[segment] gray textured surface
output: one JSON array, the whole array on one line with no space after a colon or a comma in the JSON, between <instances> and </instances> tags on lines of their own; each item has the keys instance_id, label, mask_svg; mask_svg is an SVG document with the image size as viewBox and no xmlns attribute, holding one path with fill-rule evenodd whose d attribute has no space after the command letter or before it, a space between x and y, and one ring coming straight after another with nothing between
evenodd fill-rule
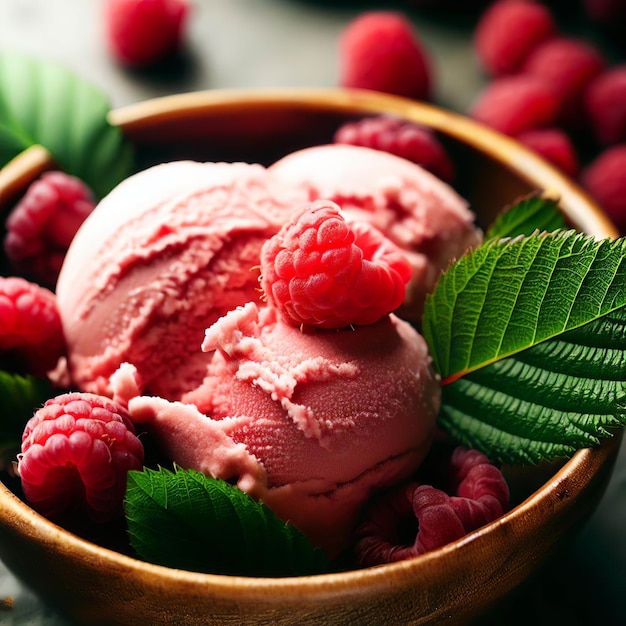
<instances>
[{"instance_id":1,"label":"gray textured surface","mask_svg":"<svg viewBox=\"0 0 626 626\"><path fill-rule=\"evenodd\" d=\"M127 72L112 62L104 46L100 14L102 3L96 0L0 0L0 50L17 50L60 61L75 72L97 84L108 93L114 107L169 93L218 88L276 86L334 86L338 75L337 36L345 25L362 8L355 3L322 3L282 0L195 0L184 61L161 72ZM491 617L482 619L480 624L626 624L626 444L624 445L612 480L601 505L572 546L554 558L544 569ZM470 47L470 23L462 20L446 20L416 13L413 18L433 58L437 82L436 101L464 113L483 83ZM0 564L0 624L62 624L66 623L39 605L36 598L18 584ZM2 602L9 597L14 599L14 609L3 611Z\"/></svg>"}]
</instances>

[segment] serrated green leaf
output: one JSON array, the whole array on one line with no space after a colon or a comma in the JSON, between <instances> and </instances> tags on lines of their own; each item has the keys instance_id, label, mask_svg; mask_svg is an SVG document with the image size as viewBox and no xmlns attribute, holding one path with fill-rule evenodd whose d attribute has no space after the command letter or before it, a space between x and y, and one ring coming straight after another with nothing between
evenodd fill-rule
<instances>
[{"instance_id":1,"label":"serrated green leaf","mask_svg":"<svg viewBox=\"0 0 626 626\"><path fill-rule=\"evenodd\" d=\"M54 395L52 386L47 380L0 371L0 448L18 446L26 423L33 415L36 410L48 399Z\"/></svg>"},{"instance_id":2,"label":"serrated green leaf","mask_svg":"<svg viewBox=\"0 0 626 626\"><path fill-rule=\"evenodd\" d=\"M133 162L131 146L118 128L110 125L107 118L110 107L106 96L93 85L73 74L63 67L47 61L37 60L15 53L1 53L0 58L0 167L35 143L44 146L63 170L82 179L100 198L131 173Z\"/></svg>"},{"instance_id":3,"label":"serrated green leaf","mask_svg":"<svg viewBox=\"0 0 626 626\"><path fill-rule=\"evenodd\" d=\"M468 374L443 388L440 424L463 444L480 449L492 459L509 463L529 463L569 456L577 449L598 444L601 438L612 434L616 427L626 424L626 309L622 308L584 326Z\"/></svg>"},{"instance_id":4,"label":"serrated green leaf","mask_svg":"<svg viewBox=\"0 0 626 626\"><path fill-rule=\"evenodd\" d=\"M446 383L568 331L586 324L624 306L626 302L626 239L596 241L591 237L572 231L556 231L508 240L490 241L458 260L441 278L434 292L427 298L423 322L423 333L429 345L436 369Z\"/></svg>"},{"instance_id":5,"label":"serrated green leaf","mask_svg":"<svg viewBox=\"0 0 626 626\"><path fill-rule=\"evenodd\" d=\"M485 234L484 240L502 239L522 235L530 235L536 231L553 232L560 229L566 228L566 222L557 202L551 199L543 198L535 193L521 199L500 213Z\"/></svg>"},{"instance_id":6,"label":"serrated green leaf","mask_svg":"<svg viewBox=\"0 0 626 626\"><path fill-rule=\"evenodd\" d=\"M320 550L313 547L299 530L279 519L270 509L227 482L209 478L197 471L176 469L175 473L161 468L157 471L145 468L142 472L131 471L128 476L125 506L131 544L142 558L161 565L198 572L256 576L289 576L322 573L327 567L326 558Z\"/></svg>"}]
</instances>

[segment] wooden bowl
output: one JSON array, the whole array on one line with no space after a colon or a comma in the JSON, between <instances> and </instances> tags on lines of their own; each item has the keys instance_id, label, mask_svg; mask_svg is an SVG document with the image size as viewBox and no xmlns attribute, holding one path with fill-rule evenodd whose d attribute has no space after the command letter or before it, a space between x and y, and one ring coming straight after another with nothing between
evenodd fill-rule
<instances>
[{"instance_id":1,"label":"wooden bowl","mask_svg":"<svg viewBox=\"0 0 626 626\"><path fill-rule=\"evenodd\" d=\"M87 542L39 516L5 486L0 484L0 556L12 571L43 598L82 624L392 624L464 623L492 605L525 579L563 539L586 520L601 498L618 451L620 436L595 449L582 449L560 467L540 467L529 473L510 472L511 486L524 494L508 514L442 549L402 562L350 572L306 577L268 579L201 574L154 566ZM239 160L268 163L298 148L328 142L339 123L368 114L393 113L437 130L455 162L458 175L457 189L469 200L481 223L486 225L500 208L522 194L538 188L559 197L562 208L573 226L596 236L616 237L616 230L589 197L567 178L515 142L458 115L420 103L374 93L334 90L204 91L157 99L113 111L109 118L135 143L140 166L180 158L203 160ZM35 150L25 153L0 171L0 209L6 210L28 183L52 165L45 151Z\"/></svg>"}]
</instances>

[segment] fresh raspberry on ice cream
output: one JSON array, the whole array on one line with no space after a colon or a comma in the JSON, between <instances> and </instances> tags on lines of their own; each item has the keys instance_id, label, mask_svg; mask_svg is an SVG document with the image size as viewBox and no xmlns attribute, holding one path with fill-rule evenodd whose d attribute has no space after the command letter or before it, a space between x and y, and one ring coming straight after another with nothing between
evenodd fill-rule
<instances>
[{"instance_id":1,"label":"fresh raspberry on ice cream","mask_svg":"<svg viewBox=\"0 0 626 626\"><path fill-rule=\"evenodd\" d=\"M105 22L107 41L112 54L122 64L135 67L143 67L160 60L178 50L182 41L184 24L188 9L187 0L107 0L105 7Z\"/></svg>"},{"instance_id":2,"label":"fresh raspberry on ice cream","mask_svg":"<svg viewBox=\"0 0 626 626\"><path fill-rule=\"evenodd\" d=\"M622 143L606 149L591 162L583 171L581 175L581 183L598 202L608 215L619 228L622 233L626 232L626 144Z\"/></svg>"},{"instance_id":3,"label":"fresh raspberry on ice cream","mask_svg":"<svg viewBox=\"0 0 626 626\"><path fill-rule=\"evenodd\" d=\"M376 322L402 304L405 297L405 287L411 276L411 267L401 251L373 227L365 223L347 224L338 205L330 201L319 200L296 216L263 246L261 254L261 284L268 301L275 305L287 321L296 326L305 324L321 328L342 328L352 325L368 325Z\"/></svg>"},{"instance_id":4,"label":"fresh raspberry on ice cream","mask_svg":"<svg viewBox=\"0 0 626 626\"><path fill-rule=\"evenodd\" d=\"M45 288L18 277L0 277L0 351L10 356L11 363L24 373L42 376L55 367L60 357L64 354L65 346L60 316L57 307L55 294Z\"/></svg>"},{"instance_id":5,"label":"fresh raspberry on ice cream","mask_svg":"<svg viewBox=\"0 0 626 626\"><path fill-rule=\"evenodd\" d=\"M612 68L601 74L589 85L585 97L586 110L591 127L597 140L606 145L626 140L626 63Z\"/></svg>"},{"instance_id":6,"label":"fresh raspberry on ice cream","mask_svg":"<svg viewBox=\"0 0 626 626\"><path fill-rule=\"evenodd\" d=\"M444 148L431 129L402 119L389 116L374 116L343 124L335 134L334 139L336 143L362 146L384 151L406 159L415 163L434 174L446 182L450 182L454 176L454 167Z\"/></svg>"},{"instance_id":7,"label":"fresh raspberry on ice cream","mask_svg":"<svg viewBox=\"0 0 626 626\"><path fill-rule=\"evenodd\" d=\"M400 13L381 11L375 11L362 14L350 23L341 35L340 44L340 83L342 87L374 90L416 99L429 100L431 93L431 70L428 55L414 28L408 19Z\"/></svg>"},{"instance_id":8,"label":"fresh raspberry on ice cream","mask_svg":"<svg viewBox=\"0 0 626 626\"><path fill-rule=\"evenodd\" d=\"M490 463L485 454L458 446L453 452L449 464L451 479L449 490L457 495L450 496L445 492L430 485L411 483L384 494L371 504L365 520L357 530L360 538L355 550L361 565L367 567L401 560L427 552L447 544L500 517L509 507L509 491L508 486L500 470ZM407 530L414 526L414 537L410 543L406 542Z\"/></svg>"},{"instance_id":9,"label":"fresh raspberry on ice cream","mask_svg":"<svg viewBox=\"0 0 626 626\"><path fill-rule=\"evenodd\" d=\"M575 147L569 136L564 132L557 128L541 128L528 130L519 134L516 139L541 156L558 168L570 177L575 177L579 170L579 163Z\"/></svg>"},{"instance_id":10,"label":"fresh raspberry on ice cream","mask_svg":"<svg viewBox=\"0 0 626 626\"><path fill-rule=\"evenodd\" d=\"M54 286L68 247L79 227L95 206L92 192L82 181L61 171L54 171L43 174L38 180L31 184L26 193L10 214L6 222L7 233L4 242L5 251L16 270L42 282L48 286Z\"/></svg>"},{"instance_id":11,"label":"fresh raspberry on ice cream","mask_svg":"<svg viewBox=\"0 0 626 626\"><path fill-rule=\"evenodd\" d=\"M471 117L505 134L513 136L530 129L548 126L555 122L559 107L559 100L550 86L534 76L523 75L509 76L495 80L484 89L472 107L470 113Z\"/></svg>"},{"instance_id":12,"label":"fresh raspberry on ice cream","mask_svg":"<svg viewBox=\"0 0 626 626\"><path fill-rule=\"evenodd\" d=\"M68 393L49 400L27 423L22 439L22 451L19 457L18 469L25 497L34 508L47 517L58 518L67 514L87 517L98 522L105 522L121 514L126 487L126 478L128 470L141 470L143 463L143 445L134 433L134 428L126 410L120 405L105 397L84 393Z\"/></svg>"},{"instance_id":13,"label":"fresh raspberry on ice cream","mask_svg":"<svg viewBox=\"0 0 626 626\"><path fill-rule=\"evenodd\" d=\"M543 4L527 0L501 0L491 5L481 17L475 30L474 46L479 59L487 71L494 76L500 76L517 72L531 51L542 42L556 35L557 30L551 11Z\"/></svg>"},{"instance_id":14,"label":"fresh raspberry on ice cream","mask_svg":"<svg viewBox=\"0 0 626 626\"><path fill-rule=\"evenodd\" d=\"M605 69L606 61L600 51L591 44L579 39L560 37L548 41L537 48L528 58L524 66L524 72L543 80L556 94L559 100L559 121L570 126L580 126L583 122L584 94L591 81Z\"/></svg>"}]
</instances>

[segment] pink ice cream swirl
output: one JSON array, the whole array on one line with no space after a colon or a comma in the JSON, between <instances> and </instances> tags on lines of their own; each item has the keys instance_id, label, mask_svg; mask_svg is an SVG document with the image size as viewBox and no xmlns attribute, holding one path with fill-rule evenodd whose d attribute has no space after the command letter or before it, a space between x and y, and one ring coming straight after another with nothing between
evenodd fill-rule
<instances>
[{"instance_id":1,"label":"pink ice cream swirl","mask_svg":"<svg viewBox=\"0 0 626 626\"><path fill-rule=\"evenodd\" d=\"M342 225L342 218L332 203L323 203L316 217L308 210L294 217L281 231L262 248L262 275L266 276L278 253L293 244L292 254L313 240L316 232L327 233L315 241L341 248L339 256L327 249L305 260L300 253L294 254L311 272L312 282L298 283L296 302L275 300L270 284L262 283L267 299L266 306L251 302L230 311L207 329L202 347L210 356L203 382L174 403L160 398L133 395L132 367L122 368L111 382L119 399L127 400L131 418L156 434L168 455L181 467L193 468L211 476L236 481L240 488L269 506L282 519L296 526L331 556L336 556L353 541L355 526L365 503L377 491L408 477L419 467L432 442L440 399L439 381L432 372L426 343L413 327L382 308L378 317L368 324L324 328L323 305L342 292L354 296L348 283L340 291L324 282L330 274L363 286L363 273L373 282L368 297L355 300L372 317L370 300L392 302L398 300L396 282L408 280L409 276L394 249L360 251L356 235ZM298 300L313 284L317 300L313 311L322 328L282 315L285 306L310 318L309 303ZM381 246L393 246L373 228L371 238L380 238ZM278 272L289 274L288 264L279 264ZM340 268L338 259L350 259Z\"/></svg>"}]
</instances>

